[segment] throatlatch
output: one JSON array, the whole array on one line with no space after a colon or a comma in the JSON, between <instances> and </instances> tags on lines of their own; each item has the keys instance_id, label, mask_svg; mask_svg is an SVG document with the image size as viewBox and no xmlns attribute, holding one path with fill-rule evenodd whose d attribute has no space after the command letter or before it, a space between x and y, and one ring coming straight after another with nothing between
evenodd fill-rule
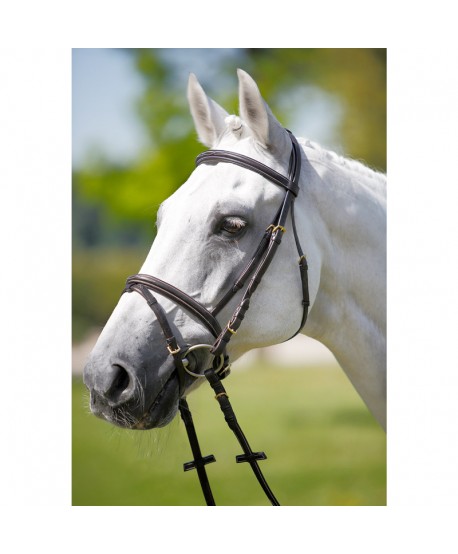
<instances>
[{"instance_id":1,"label":"throatlatch","mask_svg":"<svg viewBox=\"0 0 458 554\"><path fill-rule=\"evenodd\" d=\"M280 505L268 485L257 462L267 458L264 452L253 452L238 422L221 380L229 374L230 364L226 349L228 343L237 332L249 307L251 298L272 260L286 230L287 216L291 214L292 227L299 258L298 263L302 286L302 300L303 312L300 326L292 338L298 334L306 323L309 305L308 274L307 260L300 245L294 218L294 200L298 193L301 164L301 152L295 137L288 131L292 144L292 148L287 177L256 160L237 153L220 150L210 150L199 155L195 164L232 163L259 174L285 189L285 196L272 222L267 228L251 260L243 269L232 286L221 298L214 309L210 311L178 288L155 277L143 274L128 277L123 293L135 291L143 296L155 314L164 336L169 354L173 357L179 381L180 393L179 409L187 432L194 459L184 464L184 471L196 469L207 505L215 505L205 466L215 461L214 455L202 456L189 406L184 395L188 379L206 378L212 388L229 427L235 435L244 452L236 457L237 463L248 462L258 481L272 505ZM215 338L214 344L185 345L175 337L164 310L153 295L153 291L171 300L190 314L200 320ZM213 356L211 369L201 368L199 372L189 369L189 357L195 349L205 349ZM237 306L225 327L221 328L216 316L250 279Z\"/></svg>"}]
</instances>

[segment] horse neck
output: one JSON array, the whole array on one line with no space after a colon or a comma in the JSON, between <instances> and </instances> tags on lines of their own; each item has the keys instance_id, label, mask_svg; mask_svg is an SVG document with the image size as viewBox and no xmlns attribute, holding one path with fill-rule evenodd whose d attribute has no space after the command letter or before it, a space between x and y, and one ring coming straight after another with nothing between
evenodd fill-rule
<instances>
[{"instance_id":1,"label":"horse neck","mask_svg":"<svg viewBox=\"0 0 458 554\"><path fill-rule=\"evenodd\" d=\"M313 305L303 332L325 344L331 351L373 413L384 427L385 417L386 327L386 213L385 180L383 176L353 162L333 161L321 153L305 149L307 161L304 165L304 177L301 184L305 193L298 197L297 215L302 242L306 245L310 244L310 265Z\"/></svg>"}]
</instances>

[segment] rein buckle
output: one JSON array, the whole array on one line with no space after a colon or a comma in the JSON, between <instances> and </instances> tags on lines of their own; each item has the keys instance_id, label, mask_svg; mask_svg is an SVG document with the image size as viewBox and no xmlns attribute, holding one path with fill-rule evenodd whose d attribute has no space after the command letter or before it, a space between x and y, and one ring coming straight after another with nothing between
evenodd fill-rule
<instances>
[{"instance_id":1,"label":"rein buckle","mask_svg":"<svg viewBox=\"0 0 458 554\"><path fill-rule=\"evenodd\" d=\"M180 352L181 350L182 349L178 346L175 350L170 346L172 345L167 345L167 349L170 354L173 355L174 355Z\"/></svg>"}]
</instances>

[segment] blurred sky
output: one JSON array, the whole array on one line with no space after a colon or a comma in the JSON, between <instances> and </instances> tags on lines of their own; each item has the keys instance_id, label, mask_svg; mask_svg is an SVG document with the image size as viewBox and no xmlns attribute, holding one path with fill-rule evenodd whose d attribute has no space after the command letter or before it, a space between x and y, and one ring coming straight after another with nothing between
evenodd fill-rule
<instances>
[{"instance_id":1,"label":"blurred sky","mask_svg":"<svg viewBox=\"0 0 458 554\"><path fill-rule=\"evenodd\" d=\"M143 84L140 75L135 71L130 57L125 53L116 49L73 49L72 56L72 141L73 164L76 168L89 156L92 147L102 151L111 159L117 159L121 162L133 159L147 140L141 124L135 114L134 100L142 94Z\"/></svg>"},{"instance_id":2,"label":"blurred sky","mask_svg":"<svg viewBox=\"0 0 458 554\"><path fill-rule=\"evenodd\" d=\"M72 49L72 139L73 167L78 168L95 153L102 153L108 160L122 163L133 160L148 143L146 133L135 111L135 100L141 96L144 89L142 78L134 68L132 56L120 49ZM331 149L342 151L335 131L343 110L337 98L315 87L304 84L279 100L294 106L296 115L294 122L285 122L297 136L305 136ZM182 82L184 96L189 73L194 71L205 88L205 83L217 83L218 87L212 86L212 94L225 87L237 87L236 68L243 67L243 49L162 49L161 56L174 66L176 78ZM220 63L227 60L234 61L234 75L231 83L219 70Z\"/></svg>"}]
</instances>

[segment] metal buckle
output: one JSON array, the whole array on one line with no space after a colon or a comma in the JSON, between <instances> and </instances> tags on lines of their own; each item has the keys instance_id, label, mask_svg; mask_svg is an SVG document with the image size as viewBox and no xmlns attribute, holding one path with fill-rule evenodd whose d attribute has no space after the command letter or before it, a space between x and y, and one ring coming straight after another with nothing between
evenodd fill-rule
<instances>
[{"instance_id":1,"label":"metal buckle","mask_svg":"<svg viewBox=\"0 0 458 554\"><path fill-rule=\"evenodd\" d=\"M169 345L167 345L167 349L171 355L174 355L180 352L181 350L181 349L178 345L177 349L173 350L173 348Z\"/></svg>"},{"instance_id":2,"label":"metal buckle","mask_svg":"<svg viewBox=\"0 0 458 554\"><path fill-rule=\"evenodd\" d=\"M237 333L237 330L232 329L229 324L227 327L227 329L230 333L234 335L235 334Z\"/></svg>"},{"instance_id":3,"label":"metal buckle","mask_svg":"<svg viewBox=\"0 0 458 554\"><path fill-rule=\"evenodd\" d=\"M277 225L271 224L267 227L266 231L272 230L272 234L279 230L281 230L283 234L284 233L286 232L286 228L280 225Z\"/></svg>"}]
</instances>

